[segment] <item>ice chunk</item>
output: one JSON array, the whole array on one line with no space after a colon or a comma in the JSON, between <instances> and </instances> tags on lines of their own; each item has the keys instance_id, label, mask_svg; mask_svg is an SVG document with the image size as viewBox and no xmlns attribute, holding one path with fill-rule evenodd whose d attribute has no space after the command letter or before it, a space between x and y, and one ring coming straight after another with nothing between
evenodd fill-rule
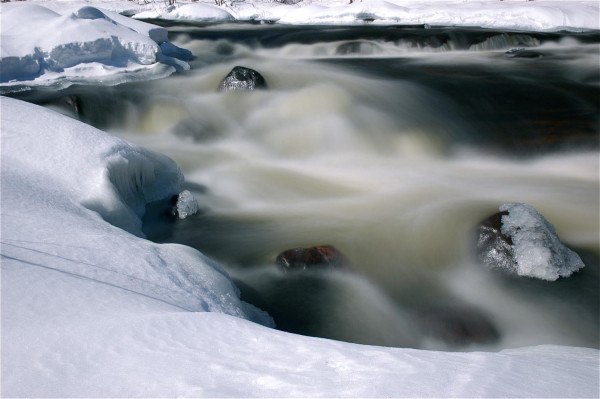
<instances>
[{"instance_id":1,"label":"ice chunk","mask_svg":"<svg viewBox=\"0 0 600 399\"><path fill-rule=\"evenodd\" d=\"M177 214L180 219L185 219L185 218L198 212L199 208L198 204L196 200L189 190L183 190L179 195L177 200L176 207Z\"/></svg>"},{"instance_id":2,"label":"ice chunk","mask_svg":"<svg viewBox=\"0 0 600 399\"><path fill-rule=\"evenodd\" d=\"M501 232L512 239L514 258L516 265L516 271L518 275L532 277L550 281L554 281L560 277L567 277L585 266L577 254L566 247L559 239L555 229L546 219L531 206L520 203L508 203L500 206L500 211L507 211L507 215L502 216L502 227Z\"/></svg>"}]
</instances>

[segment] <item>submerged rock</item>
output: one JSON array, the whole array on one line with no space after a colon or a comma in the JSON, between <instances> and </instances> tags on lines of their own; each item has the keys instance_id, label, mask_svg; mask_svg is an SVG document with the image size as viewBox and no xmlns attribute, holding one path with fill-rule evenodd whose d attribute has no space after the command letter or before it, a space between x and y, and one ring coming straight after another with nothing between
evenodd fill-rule
<instances>
[{"instance_id":1,"label":"submerged rock","mask_svg":"<svg viewBox=\"0 0 600 399\"><path fill-rule=\"evenodd\" d=\"M370 55L382 52L382 50L380 46L374 42L362 40L354 40L356 41L351 41L340 44L336 49L336 55L352 55L356 54L363 55Z\"/></svg>"},{"instance_id":2,"label":"submerged rock","mask_svg":"<svg viewBox=\"0 0 600 399\"><path fill-rule=\"evenodd\" d=\"M314 268L345 268L349 267L349 263L346 257L334 247L329 245L323 245L306 248L296 248L285 251L279 254L276 259L276 264L286 270L304 270Z\"/></svg>"},{"instance_id":3,"label":"submerged rock","mask_svg":"<svg viewBox=\"0 0 600 399\"><path fill-rule=\"evenodd\" d=\"M267 85L265 79L261 74L254 70L246 67L236 66L232 70L220 83L218 89L220 91L250 91L258 89L266 89Z\"/></svg>"},{"instance_id":4,"label":"submerged rock","mask_svg":"<svg viewBox=\"0 0 600 399\"><path fill-rule=\"evenodd\" d=\"M417 319L420 328L426 336L452 346L465 346L471 344L489 344L497 342L500 336L499 332L490 320L481 312L473 308L468 307L446 306L433 306L418 310Z\"/></svg>"},{"instance_id":5,"label":"submerged rock","mask_svg":"<svg viewBox=\"0 0 600 399\"><path fill-rule=\"evenodd\" d=\"M513 58L540 58L543 56L541 53L523 48L514 48L505 52L506 56Z\"/></svg>"},{"instance_id":6,"label":"submerged rock","mask_svg":"<svg viewBox=\"0 0 600 399\"><path fill-rule=\"evenodd\" d=\"M476 251L478 259L487 267L514 275L536 278L549 281L553 281L561 277L567 277L578 270L585 267L579 255L566 247L560 240L553 226L539 213L531 206L520 203L509 203L501 206L500 211L480 223L477 229L477 236Z\"/></svg>"}]
</instances>

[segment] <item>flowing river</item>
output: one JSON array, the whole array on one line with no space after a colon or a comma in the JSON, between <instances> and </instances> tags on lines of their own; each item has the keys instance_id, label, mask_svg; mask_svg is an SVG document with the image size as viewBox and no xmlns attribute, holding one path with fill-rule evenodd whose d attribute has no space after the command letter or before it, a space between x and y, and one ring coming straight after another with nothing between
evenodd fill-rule
<instances>
[{"instance_id":1,"label":"flowing river","mask_svg":"<svg viewBox=\"0 0 600 399\"><path fill-rule=\"evenodd\" d=\"M529 33L457 28L376 26L372 25L295 27L270 24L197 24L170 24L170 40L193 52L192 69L161 80L108 87L74 86L59 92L37 90L17 96L60 110L111 133L170 156L179 164L186 178L185 186L200 202L200 213L175 222L150 209L145 220L145 233L151 240L191 245L220 262L240 287L243 298L269 312L281 330L366 344L449 350L490 350L527 345L558 344L599 348L599 339L599 82L599 33ZM552 282L505 276L488 270L474 259L474 228L506 202L530 203L554 225L562 241L580 255L587 267L569 277ZM275 265L276 255L291 248L333 244L352 265L346 270L285 273ZM253 68L264 76L269 89L246 92L217 92L218 83L237 65Z\"/></svg>"}]
</instances>

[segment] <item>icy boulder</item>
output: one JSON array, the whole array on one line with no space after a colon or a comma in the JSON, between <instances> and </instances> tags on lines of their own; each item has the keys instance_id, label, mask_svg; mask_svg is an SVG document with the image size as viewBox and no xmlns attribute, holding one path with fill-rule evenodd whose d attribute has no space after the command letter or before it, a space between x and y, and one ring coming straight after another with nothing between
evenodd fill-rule
<instances>
[{"instance_id":1,"label":"icy boulder","mask_svg":"<svg viewBox=\"0 0 600 399\"><path fill-rule=\"evenodd\" d=\"M183 219L196 213L199 211L199 206L196 200L190 191L184 190L178 196L175 209L176 209L176 214L179 219Z\"/></svg>"},{"instance_id":2,"label":"icy boulder","mask_svg":"<svg viewBox=\"0 0 600 399\"><path fill-rule=\"evenodd\" d=\"M477 251L480 261L492 269L499 269L512 274L550 281L556 280L560 277L567 277L585 266L580 257L561 242L554 227L539 213L531 206L520 203L507 203L499 207L500 212L483 221L479 226L477 240Z\"/></svg>"},{"instance_id":3,"label":"icy boulder","mask_svg":"<svg viewBox=\"0 0 600 399\"><path fill-rule=\"evenodd\" d=\"M159 63L176 66L171 72L177 69L190 69L186 62L173 62L169 56L178 54L171 50L169 55L162 54L161 45L167 41L167 30L124 17L115 13L88 6L59 13L37 4L20 4L3 7L0 64L0 83L5 84L11 82L55 80L75 75L79 77L109 75L121 72L144 69Z\"/></svg>"}]
</instances>

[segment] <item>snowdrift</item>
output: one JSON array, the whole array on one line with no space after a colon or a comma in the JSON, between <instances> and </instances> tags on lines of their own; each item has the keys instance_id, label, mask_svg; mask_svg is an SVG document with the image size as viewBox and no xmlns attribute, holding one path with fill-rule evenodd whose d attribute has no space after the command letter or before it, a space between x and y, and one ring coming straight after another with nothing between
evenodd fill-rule
<instances>
[{"instance_id":1,"label":"snowdrift","mask_svg":"<svg viewBox=\"0 0 600 399\"><path fill-rule=\"evenodd\" d=\"M146 77L164 77L177 70L190 69L186 61L192 57L188 50L178 49L167 41L167 30L114 13L87 6L60 13L40 5L30 3L15 5L11 3L2 8L2 41L0 59L0 83L4 86L47 84L57 80L74 80L95 77L106 82L120 83L137 77L124 73L135 72Z\"/></svg>"},{"instance_id":2,"label":"snowdrift","mask_svg":"<svg viewBox=\"0 0 600 399\"><path fill-rule=\"evenodd\" d=\"M2 199L1 209L2 297L2 396L83 397L179 396L208 397L306 397L323 396L348 397L413 396L598 397L599 352L593 349L547 346L507 350L497 353L451 353L365 346L292 335L259 325L272 325L269 316L240 300L236 288L221 267L197 251L180 245L158 245L142 238L139 225L146 203L179 193L182 175L171 159L117 139L96 129L40 107L2 97L1 101Z\"/></svg>"}]
</instances>

